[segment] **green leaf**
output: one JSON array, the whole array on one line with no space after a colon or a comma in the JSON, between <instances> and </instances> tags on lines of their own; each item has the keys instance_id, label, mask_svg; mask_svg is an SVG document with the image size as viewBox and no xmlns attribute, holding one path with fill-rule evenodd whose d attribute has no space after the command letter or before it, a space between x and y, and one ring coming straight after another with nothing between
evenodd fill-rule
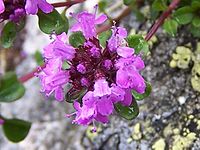
<instances>
[{"instance_id":1,"label":"green leaf","mask_svg":"<svg viewBox=\"0 0 200 150\"><path fill-rule=\"evenodd\" d=\"M123 1L125 5L129 5L135 2L135 0L123 0Z\"/></svg>"},{"instance_id":2,"label":"green leaf","mask_svg":"<svg viewBox=\"0 0 200 150\"><path fill-rule=\"evenodd\" d=\"M72 46L76 48L84 44L85 40L85 38L82 33L83 32L77 31L79 32L75 32L69 36L69 42Z\"/></svg>"},{"instance_id":3,"label":"green leaf","mask_svg":"<svg viewBox=\"0 0 200 150\"><path fill-rule=\"evenodd\" d=\"M141 51L145 54L147 54L149 51L149 47L147 41L140 35L129 35L126 40L127 40L129 47L134 48L135 50L135 54L139 54Z\"/></svg>"},{"instance_id":4,"label":"green leaf","mask_svg":"<svg viewBox=\"0 0 200 150\"><path fill-rule=\"evenodd\" d=\"M180 8L174 13L174 17L179 24L184 24L182 25L190 23L192 20L194 16L192 11L191 7L187 6Z\"/></svg>"},{"instance_id":5,"label":"green leaf","mask_svg":"<svg viewBox=\"0 0 200 150\"><path fill-rule=\"evenodd\" d=\"M190 32L191 32L194 37L196 37L200 38L200 31L199 27L197 27L191 26Z\"/></svg>"},{"instance_id":6,"label":"green leaf","mask_svg":"<svg viewBox=\"0 0 200 150\"><path fill-rule=\"evenodd\" d=\"M141 94L137 93L136 91L132 90L132 94L136 101L137 100L142 100L149 96L152 90L151 84L147 82L146 83L145 81L146 85L145 93Z\"/></svg>"},{"instance_id":7,"label":"green leaf","mask_svg":"<svg viewBox=\"0 0 200 150\"><path fill-rule=\"evenodd\" d=\"M200 17L199 16L195 16L193 20L192 21L192 25L195 27L200 27Z\"/></svg>"},{"instance_id":8,"label":"green leaf","mask_svg":"<svg viewBox=\"0 0 200 150\"><path fill-rule=\"evenodd\" d=\"M167 9L167 7L166 0L154 0L153 4L152 5L152 9L153 9L157 11L163 11Z\"/></svg>"},{"instance_id":9,"label":"green leaf","mask_svg":"<svg viewBox=\"0 0 200 150\"><path fill-rule=\"evenodd\" d=\"M106 30L108 31L105 31L99 34L98 37L99 40L101 45L104 47L106 47L106 41L111 37L112 33L112 31L110 30Z\"/></svg>"},{"instance_id":10,"label":"green leaf","mask_svg":"<svg viewBox=\"0 0 200 150\"><path fill-rule=\"evenodd\" d=\"M107 1L105 0L101 0L98 4L99 11L101 12L105 12L105 10L107 6Z\"/></svg>"},{"instance_id":11,"label":"green leaf","mask_svg":"<svg viewBox=\"0 0 200 150\"><path fill-rule=\"evenodd\" d=\"M69 62L65 61L63 61L62 68L62 69L66 70L70 68L70 66Z\"/></svg>"},{"instance_id":12,"label":"green leaf","mask_svg":"<svg viewBox=\"0 0 200 150\"><path fill-rule=\"evenodd\" d=\"M139 114L139 108L137 103L133 98L133 100L132 104L128 107L127 106L123 106L123 105L119 103L115 104L115 109L118 113L119 115L128 120L132 120L138 116Z\"/></svg>"},{"instance_id":13,"label":"green leaf","mask_svg":"<svg viewBox=\"0 0 200 150\"><path fill-rule=\"evenodd\" d=\"M175 20L169 19L165 21L163 25L164 30L169 34L173 36L175 36L175 35L177 32L178 24Z\"/></svg>"},{"instance_id":14,"label":"green leaf","mask_svg":"<svg viewBox=\"0 0 200 150\"><path fill-rule=\"evenodd\" d=\"M200 7L200 1L198 0L192 1L192 4L191 4L193 11L199 11Z\"/></svg>"},{"instance_id":15,"label":"green leaf","mask_svg":"<svg viewBox=\"0 0 200 150\"><path fill-rule=\"evenodd\" d=\"M15 39L17 31L15 23L11 22L8 22L4 27L2 31L1 38L0 38L2 46L5 48L8 48L12 46L13 42Z\"/></svg>"},{"instance_id":16,"label":"green leaf","mask_svg":"<svg viewBox=\"0 0 200 150\"><path fill-rule=\"evenodd\" d=\"M36 51L34 55L34 57L38 65L40 65L40 66L44 64L43 58L41 52L37 51Z\"/></svg>"},{"instance_id":17,"label":"green leaf","mask_svg":"<svg viewBox=\"0 0 200 150\"><path fill-rule=\"evenodd\" d=\"M28 134L31 127L31 123L23 120L17 119L5 119L5 121L3 125L2 124L4 133L8 140L9 140L15 143L19 142L25 139L25 138Z\"/></svg>"},{"instance_id":18,"label":"green leaf","mask_svg":"<svg viewBox=\"0 0 200 150\"><path fill-rule=\"evenodd\" d=\"M17 79L17 78L16 74L12 72L9 72L2 77L0 79L0 102L11 102L15 101L23 96L25 92L25 88L24 87Z\"/></svg>"},{"instance_id":19,"label":"green leaf","mask_svg":"<svg viewBox=\"0 0 200 150\"><path fill-rule=\"evenodd\" d=\"M57 10L53 9L55 10L53 11L52 12L47 14L41 11L39 11L37 15L38 15L39 19L39 26L41 30L42 31L47 34L50 34L54 32L57 34L61 34L62 32L66 32L67 34L69 26L68 20L65 16L65 18L60 14L59 14Z\"/></svg>"},{"instance_id":20,"label":"green leaf","mask_svg":"<svg viewBox=\"0 0 200 150\"><path fill-rule=\"evenodd\" d=\"M82 90L74 90L76 89L72 90L70 89L65 96L66 101L70 103L72 103L76 100L82 100L82 97L86 94L87 90L83 88Z\"/></svg>"}]
</instances>

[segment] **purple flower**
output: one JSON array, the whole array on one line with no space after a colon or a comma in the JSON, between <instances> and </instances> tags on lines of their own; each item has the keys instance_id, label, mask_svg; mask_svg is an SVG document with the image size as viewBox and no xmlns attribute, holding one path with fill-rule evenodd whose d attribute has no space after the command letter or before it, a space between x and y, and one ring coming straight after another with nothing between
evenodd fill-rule
<instances>
[{"instance_id":1,"label":"purple flower","mask_svg":"<svg viewBox=\"0 0 200 150\"><path fill-rule=\"evenodd\" d=\"M44 57L48 59L57 58L62 58L62 60L69 60L73 59L75 54L75 49L71 46L64 43L67 41L67 37L66 33L62 33L61 35L56 36L55 40L44 48Z\"/></svg>"},{"instance_id":2,"label":"purple flower","mask_svg":"<svg viewBox=\"0 0 200 150\"><path fill-rule=\"evenodd\" d=\"M107 123L108 121L108 116L111 115L114 109L114 103L120 102L121 103L126 106L130 105L132 101L132 96L130 90L124 90L116 85L112 85L111 89L108 85L108 82L104 79L100 79L95 82L94 87L94 92L90 91L85 94L83 98L83 103L81 108L80 104L76 101L74 102L74 106L77 112L75 113L76 117L73 122L78 124L87 125L94 121L94 120L99 121L103 123Z\"/></svg>"},{"instance_id":3,"label":"purple flower","mask_svg":"<svg viewBox=\"0 0 200 150\"><path fill-rule=\"evenodd\" d=\"M9 17L9 19L15 22L19 22L21 18L23 18L25 16L25 12L24 9L20 8L15 10L14 9L13 15L12 13Z\"/></svg>"},{"instance_id":4,"label":"purple flower","mask_svg":"<svg viewBox=\"0 0 200 150\"><path fill-rule=\"evenodd\" d=\"M77 23L73 25L73 28L72 26L71 31L75 32L76 31L82 31L84 36L88 39L91 38L96 37L96 28L95 26L99 24L101 24L107 20L107 16L104 14L100 15L97 19L96 16L96 14L97 6L95 6L95 13L93 14L89 13L86 11L79 13L80 14L75 14L71 13L71 14L77 21Z\"/></svg>"},{"instance_id":5,"label":"purple flower","mask_svg":"<svg viewBox=\"0 0 200 150\"><path fill-rule=\"evenodd\" d=\"M37 14L38 10L39 7L44 13L49 13L53 11L53 6L51 5L47 2L45 1L47 0L26 0L26 2L25 9L27 14L31 14L33 15Z\"/></svg>"},{"instance_id":6,"label":"purple flower","mask_svg":"<svg viewBox=\"0 0 200 150\"><path fill-rule=\"evenodd\" d=\"M85 43L77 48L74 48L67 43L67 37L64 33L56 37L54 41L44 48L44 56L48 65L43 71L42 77L40 74L40 76L43 87L43 91L48 95L55 91L56 99L63 99L63 88L68 82L71 88L69 90L67 94L80 93L80 95L75 95L74 108L77 111L68 116L75 115L74 123L82 125L88 125L97 121L103 123L109 123L109 116L113 113L115 104L119 103L125 106L130 106L133 100L131 91L134 90L139 93L144 93L146 86L145 81L140 74L140 72L145 66L143 61L139 55L134 55L134 48L129 48L125 39L127 36L127 32L125 28L119 27L112 27L112 36L106 43L105 48L101 46L95 28L96 24L103 23L107 17L103 15L96 19L95 15L87 12L83 12L76 15L72 14L75 19L76 17L77 23L72 27L71 31L81 31L85 37ZM62 70L63 61L67 61L70 66L68 70Z\"/></svg>"},{"instance_id":7,"label":"purple flower","mask_svg":"<svg viewBox=\"0 0 200 150\"><path fill-rule=\"evenodd\" d=\"M123 88L127 89L133 89L137 91L139 93L144 93L145 91L146 86L145 81L141 75L139 74L139 70L143 69L144 68L144 64L140 57L138 56L133 56L131 57L126 59L124 58L119 59L117 63L116 62L116 66L119 70L117 72L116 77L116 81L117 85L118 85Z\"/></svg>"},{"instance_id":8,"label":"purple flower","mask_svg":"<svg viewBox=\"0 0 200 150\"><path fill-rule=\"evenodd\" d=\"M63 89L64 85L66 85L69 81L69 72L67 71L62 70L62 63L61 59L57 58L58 59L53 59L49 60L45 67L42 71L42 73L37 76L40 78L42 86L42 90L41 91L46 93L46 96L50 96L54 91L55 93L55 98L60 101L62 101L64 98L64 94Z\"/></svg>"},{"instance_id":9,"label":"purple flower","mask_svg":"<svg viewBox=\"0 0 200 150\"><path fill-rule=\"evenodd\" d=\"M24 5L25 7L25 2L23 1L12 1L14 0L4 1L0 0L0 21L8 20L8 19L16 23L17 23L24 17L26 13L25 12Z\"/></svg>"},{"instance_id":10,"label":"purple flower","mask_svg":"<svg viewBox=\"0 0 200 150\"><path fill-rule=\"evenodd\" d=\"M0 0L0 14L4 12L5 10L5 6L3 0Z\"/></svg>"},{"instance_id":11,"label":"purple flower","mask_svg":"<svg viewBox=\"0 0 200 150\"><path fill-rule=\"evenodd\" d=\"M122 57L127 58L133 55L134 53L134 49L132 48L130 48L126 46L124 46L125 42L124 38L128 37L127 36L127 30L126 32L125 28L119 27L115 27L112 29L112 33L113 32L111 37L108 41L108 46L110 51L113 52L117 51L117 54Z\"/></svg>"},{"instance_id":12,"label":"purple flower","mask_svg":"<svg viewBox=\"0 0 200 150\"><path fill-rule=\"evenodd\" d=\"M0 125L3 125L5 121L4 120L0 118Z\"/></svg>"}]
</instances>

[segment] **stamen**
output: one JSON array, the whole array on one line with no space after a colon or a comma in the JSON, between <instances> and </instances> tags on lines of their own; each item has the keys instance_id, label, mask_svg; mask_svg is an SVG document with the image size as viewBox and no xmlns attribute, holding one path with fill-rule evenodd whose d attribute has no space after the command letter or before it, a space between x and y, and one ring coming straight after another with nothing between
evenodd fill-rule
<instances>
[{"instance_id":1,"label":"stamen","mask_svg":"<svg viewBox=\"0 0 200 150\"><path fill-rule=\"evenodd\" d=\"M94 7L95 11L94 12L94 16L98 15L97 14L98 5L96 4Z\"/></svg>"},{"instance_id":2,"label":"stamen","mask_svg":"<svg viewBox=\"0 0 200 150\"><path fill-rule=\"evenodd\" d=\"M93 121L93 126L91 130L92 133L97 132L97 128L93 119L92 123Z\"/></svg>"},{"instance_id":3,"label":"stamen","mask_svg":"<svg viewBox=\"0 0 200 150\"><path fill-rule=\"evenodd\" d=\"M66 114L65 117L69 118L77 114L75 113L77 112L74 112L70 114Z\"/></svg>"}]
</instances>

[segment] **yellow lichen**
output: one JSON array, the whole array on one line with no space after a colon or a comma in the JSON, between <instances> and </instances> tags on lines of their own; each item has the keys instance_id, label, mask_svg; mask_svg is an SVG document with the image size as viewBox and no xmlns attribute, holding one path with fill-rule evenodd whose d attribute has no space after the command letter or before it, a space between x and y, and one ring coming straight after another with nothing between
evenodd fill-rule
<instances>
[{"instance_id":1,"label":"yellow lichen","mask_svg":"<svg viewBox=\"0 0 200 150\"><path fill-rule=\"evenodd\" d=\"M138 123L133 127L134 133L133 131L132 138L135 140L140 140L142 137L141 128L140 123Z\"/></svg>"},{"instance_id":2,"label":"yellow lichen","mask_svg":"<svg viewBox=\"0 0 200 150\"><path fill-rule=\"evenodd\" d=\"M173 135L172 126L173 125L169 124L164 128L163 133L164 137L167 137L171 135L172 133Z\"/></svg>"},{"instance_id":3,"label":"yellow lichen","mask_svg":"<svg viewBox=\"0 0 200 150\"><path fill-rule=\"evenodd\" d=\"M186 47L182 46L178 46L176 49L176 53L173 53L172 55L172 59L170 63L170 67L172 67L172 68L177 66L179 68L184 69L188 68L192 55L192 53L190 49Z\"/></svg>"},{"instance_id":4,"label":"yellow lichen","mask_svg":"<svg viewBox=\"0 0 200 150\"><path fill-rule=\"evenodd\" d=\"M192 132L188 134L186 135L188 136L184 136L178 135L173 136L173 140L174 140L172 147L172 150L184 150L190 147L190 146L196 138L196 134Z\"/></svg>"},{"instance_id":5,"label":"yellow lichen","mask_svg":"<svg viewBox=\"0 0 200 150\"><path fill-rule=\"evenodd\" d=\"M162 138L158 139L152 146L152 149L155 150L165 150L165 145L166 147L165 140Z\"/></svg>"},{"instance_id":6,"label":"yellow lichen","mask_svg":"<svg viewBox=\"0 0 200 150\"><path fill-rule=\"evenodd\" d=\"M193 89L199 92L200 92L200 63L195 63L192 69L192 75L191 82Z\"/></svg>"}]
</instances>

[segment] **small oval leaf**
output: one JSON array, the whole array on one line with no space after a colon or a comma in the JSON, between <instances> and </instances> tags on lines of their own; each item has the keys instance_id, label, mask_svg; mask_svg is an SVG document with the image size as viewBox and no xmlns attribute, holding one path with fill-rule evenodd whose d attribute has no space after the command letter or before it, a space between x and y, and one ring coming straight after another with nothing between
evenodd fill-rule
<instances>
[{"instance_id":1,"label":"small oval leaf","mask_svg":"<svg viewBox=\"0 0 200 150\"><path fill-rule=\"evenodd\" d=\"M66 101L70 103L72 103L76 100L78 100L78 101L82 99L82 97L86 94L87 90L85 89L80 90L72 89L70 90L69 90L65 96Z\"/></svg>"},{"instance_id":2,"label":"small oval leaf","mask_svg":"<svg viewBox=\"0 0 200 150\"><path fill-rule=\"evenodd\" d=\"M15 23L11 22L8 22L4 27L2 31L2 34L0 40L1 38L1 43L4 48L8 48L12 46L13 42L15 39L17 31Z\"/></svg>"},{"instance_id":3,"label":"small oval leaf","mask_svg":"<svg viewBox=\"0 0 200 150\"><path fill-rule=\"evenodd\" d=\"M52 12L47 14L41 11L39 11L37 15L38 15L39 19L39 26L41 30L42 31L47 34L52 34L54 32L57 34L61 34L62 32L66 32L67 34L69 26L68 20L67 18L62 16L62 15L58 13L58 11L54 9Z\"/></svg>"},{"instance_id":4,"label":"small oval leaf","mask_svg":"<svg viewBox=\"0 0 200 150\"><path fill-rule=\"evenodd\" d=\"M119 115L128 120L132 120L138 116L139 114L139 108L137 103L134 99L133 97L133 101L132 103L129 107L121 105L120 103L115 104L115 109L118 113Z\"/></svg>"},{"instance_id":5,"label":"small oval leaf","mask_svg":"<svg viewBox=\"0 0 200 150\"><path fill-rule=\"evenodd\" d=\"M134 48L135 52L135 54L140 54L138 53L143 52L145 54L147 54L149 51L149 46L147 41L145 41L145 39L140 35L129 35L126 40L127 40L129 47Z\"/></svg>"},{"instance_id":6,"label":"small oval leaf","mask_svg":"<svg viewBox=\"0 0 200 150\"><path fill-rule=\"evenodd\" d=\"M175 35L177 32L178 24L175 20L169 19L170 20L166 20L163 25L164 30L169 34L172 36L176 36Z\"/></svg>"},{"instance_id":7,"label":"small oval leaf","mask_svg":"<svg viewBox=\"0 0 200 150\"><path fill-rule=\"evenodd\" d=\"M17 79L17 78L16 74L12 72L9 72L4 75L4 76L0 78L0 102L12 102L17 100L23 96L25 92L25 88L24 87Z\"/></svg>"},{"instance_id":8,"label":"small oval leaf","mask_svg":"<svg viewBox=\"0 0 200 150\"><path fill-rule=\"evenodd\" d=\"M4 123L2 126L3 126L3 129L4 133L8 140L9 140L15 143L19 142L25 139L25 138L28 134L31 127L31 123L23 120L17 119L4 119L5 122Z\"/></svg>"},{"instance_id":9,"label":"small oval leaf","mask_svg":"<svg viewBox=\"0 0 200 150\"><path fill-rule=\"evenodd\" d=\"M112 33L112 31L110 30L106 31L105 31L99 34L98 37L98 38L100 42L101 46L106 47L106 43L109 38L111 37Z\"/></svg>"},{"instance_id":10,"label":"small oval leaf","mask_svg":"<svg viewBox=\"0 0 200 150\"><path fill-rule=\"evenodd\" d=\"M174 17L179 24L183 24L183 25L187 24L191 22L194 16L192 10L190 6L184 6L186 7L182 7L177 10L174 14Z\"/></svg>"},{"instance_id":11,"label":"small oval leaf","mask_svg":"<svg viewBox=\"0 0 200 150\"><path fill-rule=\"evenodd\" d=\"M84 44L85 40L85 38L82 33L82 32L79 31L77 32L72 33L69 37L69 42L72 46L76 48Z\"/></svg>"}]
</instances>

